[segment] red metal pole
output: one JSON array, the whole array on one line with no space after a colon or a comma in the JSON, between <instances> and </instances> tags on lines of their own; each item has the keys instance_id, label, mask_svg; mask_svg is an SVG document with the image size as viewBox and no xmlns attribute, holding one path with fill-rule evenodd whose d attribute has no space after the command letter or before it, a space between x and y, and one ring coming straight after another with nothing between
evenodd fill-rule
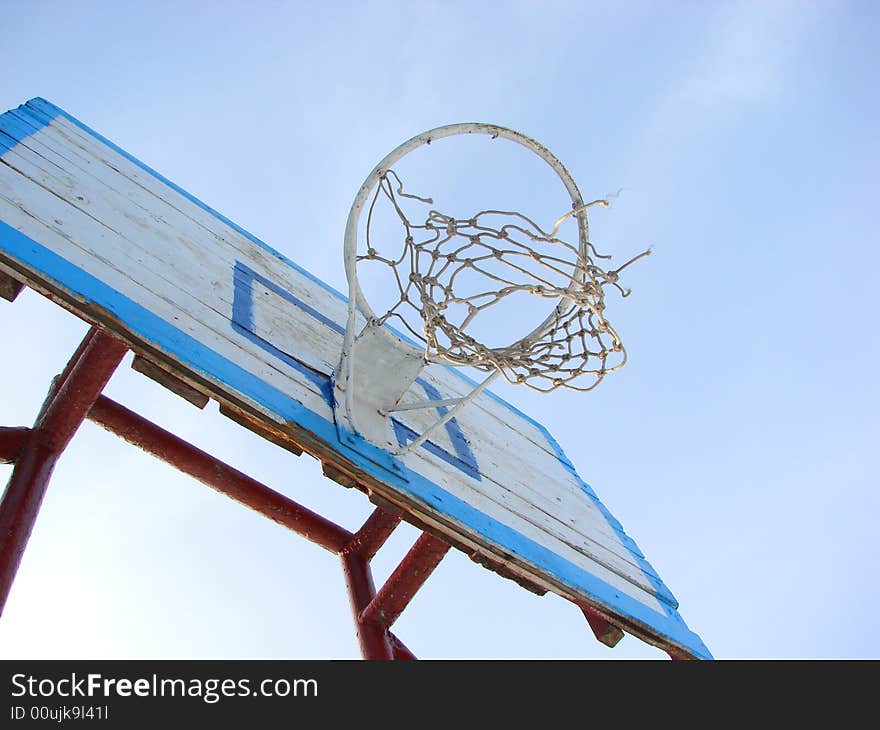
<instances>
[{"instance_id":1,"label":"red metal pole","mask_svg":"<svg viewBox=\"0 0 880 730\"><path fill-rule=\"evenodd\" d=\"M44 496L49 479L59 456L34 438L26 449L22 458L17 461L0 503L0 616L3 611Z\"/></svg>"},{"instance_id":2,"label":"red metal pole","mask_svg":"<svg viewBox=\"0 0 880 730\"><path fill-rule=\"evenodd\" d=\"M414 656L396 637L393 645L383 627L356 619L376 594L368 562L400 521L400 517L377 508L356 535L351 533L207 454L105 396L97 398L88 416L90 420L213 488L332 551L340 554L356 623L356 630L364 659L410 659Z\"/></svg>"},{"instance_id":3,"label":"red metal pole","mask_svg":"<svg viewBox=\"0 0 880 730\"><path fill-rule=\"evenodd\" d=\"M127 350L124 343L93 327L87 335L59 378L54 383L18 458L0 503L0 615L3 610L42 502L52 472L61 453L76 431L91 406L112 375Z\"/></svg>"},{"instance_id":4,"label":"red metal pole","mask_svg":"<svg viewBox=\"0 0 880 730\"><path fill-rule=\"evenodd\" d=\"M386 629L375 623L362 620L361 615L365 607L369 605L375 594L375 589L368 561L361 555L355 552L344 552L341 557L352 610L355 620L355 627L363 658L369 660L390 660L394 658Z\"/></svg>"},{"instance_id":5,"label":"red metal pole","mask_svg":"<svg viewBox=\"0 0 880 730\"><path fill-rule=\"evenodd\" d=\"M376 595L362 611L359 618L362 623L375 623L385 628L389 627L393 624L422 585L441 561L450 548L449 544L427 533L423 533Z\"/></svg>"},{"instance_id":6,"label":"red metal pole","mask_svg":"<svg viewBox=\"0 0 880 730\"><path fill-rule=\"evenodd\" d=\"M371 560L397 527L401 520L401 516L386 511L377 507L343 550L347 552L356 552L367 560Z\"/></svg>"},{"instance_id":7,"label":"red metal pole","mask_svg":"<svg viewBox=\"0 0 880 730\"><path fill-rule=\"evenodd\" d=\"M20 457L24 450L32 429L24 427L0 427L0 463L5 464L12 464Z\"/></svg>"},{"instance_id":8,"label":"red metal pole","mask_svg":"<svg viewBox=\"0 0 880 730\"><path fill-rule=\"evenodd\" d=\"M134 445L170 464L208 486L333 552L339 554L354 536L352 533L195 447L105 396L100 396L87 416L90 420Z\"/></svg>"}]
</instances>

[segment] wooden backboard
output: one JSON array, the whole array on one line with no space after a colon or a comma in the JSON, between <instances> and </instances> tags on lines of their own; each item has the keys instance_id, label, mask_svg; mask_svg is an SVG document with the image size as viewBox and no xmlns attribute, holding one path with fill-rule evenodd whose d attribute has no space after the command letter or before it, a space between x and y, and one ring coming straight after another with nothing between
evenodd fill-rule
<instances>
[{"instance_id":1,"label":"wooden backboard","mask_svg":"<svg viewBox=\"0 0 880 730\"><path fill-rule=\"evenodd\" d=\"M115 331L145 360L219 402L223 411L278 442L305 450L323 461L328 476L366 491L375 502L402 510L408 520L439 535L483 564L537 592L550 591L592 607L625 630L672 652L705 658L711 654L677 613L677 602L637 546L583 480L544 427L493 394L484 392L426 443L397 460L366 442L341 443L334 422L330 376L339 359L346 318L345 297L49 102L36 98L0 117L0 271L49 296L84 319ZM469 393L474 384L447 367L428 366L402 401L442 400ZM403 445L422 432L430 414L415 410L396 413L393 432Z\"/></svg>"}]
</instances>

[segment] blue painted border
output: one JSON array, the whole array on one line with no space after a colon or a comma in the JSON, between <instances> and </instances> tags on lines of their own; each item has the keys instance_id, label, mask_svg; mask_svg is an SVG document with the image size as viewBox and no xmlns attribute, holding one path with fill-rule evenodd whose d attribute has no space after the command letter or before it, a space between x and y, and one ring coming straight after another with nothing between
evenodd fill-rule
<instances>
[{"instance_id":1,"label":"blue painted border","mask_svg":"<svg viewBox=\"0 0 880 730\"><path fill-rule=\"evenodd\" d=\"M336 448L341 448L335 425L307 409L296 400L267 384L108 286L0 220L0 245L11 256L29 268L42 273L47 281L103 309L129 329L174 357L194 372L222 382L285 419L294 422ZM358 466L401 492L421 501L481 534L489 541L528 561L578 592L585 593L614 612L632 619L650 628L655 634L683 647L700 658L711 658L711 654L697 635L690 630L671 605L662 615L508 527L492 519L411 470L399 476L387 471L376 473L376 464L355 451L347 451L349 458ZM45 100L36 99L0 117L0 155L61 115L174 189L316 283L344 299L340 294L128 154ZM562 461L594 501L636 557L643 562L644 557L616 520L609 514L591 488L579 478L570 462L543 426L521 414L542 431ZM658 578L656 585L668 592ZM645 575L657 577L651 568ZM519 413L502 399L497 400Z\"/></svg>"},{"instance_id":2,"label":"blue painted border","mask_svg":"<svg viewBox=\"0 0 880 730\"><path fill-rule=\"evenodd\" d=\"M433 441L427 440L420 446L455 468L477 481L482 481L482 477L468 445L466 454L462 455L458 449L458 445L454 444L456 455L451 454ZM391 420L393 431L399 445L403 446L416 440L419 436L412 428L392 417Z\"/></svg>"},{"instance_id":3,"label":"blue painted border","mask_svg":"<svg viewBox=\"0 0 880 730\"><path fill-rule=\"evenodd\" d=\"M344 328L312 307L289 291L256 272L241 261L236 261L233 273L234 282L231 325L233 330L300 373L317 386L327 402L333 403L333 386L324 374L310 368L256 333L253 318L253 283L257 282L340 335L344 335ZM453 418L445 426L456 454L451 454L438 444L430 440L425 441L421 447L478 481L482 480L474 456L457 420ZM400 446L415 440L418 436L413 430L396 419L392 418L393 430ZM442 396L433 386L419 378L417 382L423 387L430 400L441 400ZM448 409L444 407L437 407L440 417L445 416Z\"/></svg>"},{"instance_id":4,"label":"blue painted border","mask_svg":"<svg viewBox=\"0 0 880 730\"><path fill-rule=\"evenodd\" d=\"M455 459L460 464L464 471L478 481L482 481L474 455L457 419L453 418L445 424L445 429L455 452ZM415 382L423 388L429 401L443 400L443 395L432 384L421 378L417 378ZM447 416L449 408L444 406L440 406L435 408L440 418ZM440 457L446 459L445 455ZM445 450L440 449L445 454Z\"/></svg>"}]
</instances>

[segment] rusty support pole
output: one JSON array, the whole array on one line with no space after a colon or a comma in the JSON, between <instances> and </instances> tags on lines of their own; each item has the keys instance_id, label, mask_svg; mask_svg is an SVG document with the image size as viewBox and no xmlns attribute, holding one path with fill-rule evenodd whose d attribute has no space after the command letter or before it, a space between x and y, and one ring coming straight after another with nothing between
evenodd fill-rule
<instances>
[{"instance_id":1,"label":"rusty support pole","mask_svg":"<svg viewBox=\"0 0 880 730\"><path fill-rule=\"evenodd\" d=\"M0 504L0 616L2 614L39 511L50 478L60 454L51 451L37 439L30 439L22 457L16 463Z\"/></svg>"},{"instance_id":2,"label":"rusty support pole","mask_svg":"<svg viewBox=\"0 0 880 730\"><path fill-rule=\"evenodd\" d=\"M14 464L23 453L32 429L25 427L0 427L0 464Z\"/></svg>"},{"instance_id":3,"label":"rusty support pole","mask_svg":"<svg viewBox=\"0 0 880 730\"><path fill-rule=\"evenodd\" d=\"M388 634L385 628L373 622L362 620L361 616L364 609L368 606L375 596L375 589L368 560L356 552L343 552L341 558L352 610L355 620L356 631L363 658L369 660L392 660L394 656Z\"/></svg>"},{"instance_id":4,"label":"rusty support pole","mask_svg":"<svg viewBox=\"0 0 880 730\"><path fill-rule=\"evenodd\" d=\"M601 643L612 648L617 645L623 637L624 633L620 628L612 624L596 611L586 604L577 603L578 606L581 610L596 638Z\"/></svg>"},{"instance_id":5,"label":"rusty support pole","mask_svg":"<svg viewBox=\"0 0 880 730\"><path fill-rule=\"evenodd\" d=\"M450 545L444 541L427 533L423 533L382 587L370 602L362 611L359 618L361 622L377 624L384 628L390 627L404 610L407 605L450 549Z\"/></svg>"},{"instance_id":6,"label":"rusty support pole","mask_svg":"<svg viewBox=\"0 0 880 730\"><path fill-rule=\"evenodd\" d=\"M369 660L416 659L400 640L375 623L361 620L361 613L375 597L375 588L369 563L401 521L400 516L377 507L343 549L341 557L358 639L363 658Z\"/></svg>"},{"instance_id":7,"label":"rusty support pole","mask_svg":"<svg viewBox=\"0 0 880 730\"><path fill-rule=\"evenodd\" d=\"M54 382L18 458L0 504L0 615L3 610L42 502L51 474L60 455L75 433L93 403L109 380L127 350L123 343L105 332L92 327L60 376Z\"/></svg>"},{"instance_id":8,"label":"rusty support pole","mask_svg":"<svg viewBox=\"0 0 880 730\"><path fill-rule=\"evenodd\" d=\"M97 399L88 415L89 420L221 493L335 553L339 554L354 535L350 532L208 454L105 396Z\"/></svg>"}]
</instances>

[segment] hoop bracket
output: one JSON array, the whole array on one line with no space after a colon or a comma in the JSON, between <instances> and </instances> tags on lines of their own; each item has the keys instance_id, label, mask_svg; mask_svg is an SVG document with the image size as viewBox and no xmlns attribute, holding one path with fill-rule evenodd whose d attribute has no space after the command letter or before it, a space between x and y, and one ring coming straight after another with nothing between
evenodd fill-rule
<instances>
[{"instance_id":1,"label":"hoop bracket","mask_svg":"<svg viewBox=\"0 0 880 730\"><path fill-rule=\"evenodd\" d=\"M402 472L400 465L392 456L399 448L390 419L385 415L393 409L416 379L425 365L423 353L394 334L384 326L369 321L357 337L352 338L350 346L343 349L339 364L333 375L334 414L338 437L341 443L362 453L373 461L395 472ZM371 455L373 449L362 449L364 440L377 448L378 453Z\"/></svg>"},{"instance_id":2,"label":"hoop bracket","mask_svg":"<svg viewBox=\"0 0 880 730\"><path fill-rule=\"evenodd\" d=\"M398 457L417 447L470 403L500 374L512 384L523 384L544 393L562 386L581 392L591 390L606 374L622 367L627 357L619 337L605 317L604 286L611 284L627 295L617 283L618 272L644 254L607 273L591 257L605 258L590 243L586 209L595 204L609 205L606 199L585 203L576 184L562 163L546 148L525 135L497 125L465 123L436 128L405 141L382 159L367 177L355 197L345 226L344 259L349 294L347 326L339 364L333 375L336 425L341 437L356 435ZM571 210L557 219L550 233L519 212L489 209L460 220L431 208L424 223L409 219L399 199L433 206L433 199L405 192L403 181L391 167L411 151L438 139L459 135L484 135L518 143L542 159L556 174L570 197ZM460 398L442 400L440 419L422 428L419 437L405 445L397 444L390 413L429 407L427 403L399 405L402 398L428 362L470 368L489 374L472 392ZM464 331L476 317L511 294L528 293L543 300L558 299L547 317L533 331L502 347L485 345ZM358 262L376 262L391 267L400 299L382 316L375 315L358 282ZM375 247L370 228L377 199L385 196L406 230L403 253L387 256ZM561 222L574 217L579 231L576 245L555 237ZM454 290L455 282L469 281L463 270L485 279L490 284L475 291ZM396 316L420 346L400 338L384 323ZM360 217L366 211L366 255L358 254ZM404 313L421 315L421 325L408 322ZM585 386L571 382L584 375L593 377Z\"/></svg>"}]
</instances>

